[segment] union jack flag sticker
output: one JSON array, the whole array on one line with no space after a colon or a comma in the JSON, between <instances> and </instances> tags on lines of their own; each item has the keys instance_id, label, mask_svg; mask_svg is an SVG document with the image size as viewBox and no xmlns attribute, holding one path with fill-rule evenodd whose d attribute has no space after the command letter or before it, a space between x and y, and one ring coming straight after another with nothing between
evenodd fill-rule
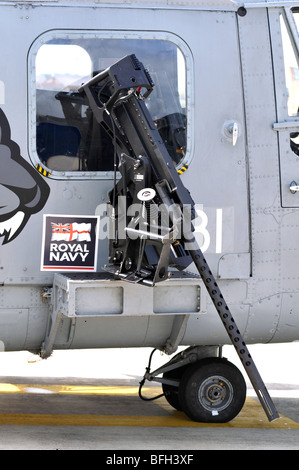
<instances>
[{"instance_id":1,"label":"union jack flag sticker","mask_svg":"<svg viewBox=\"0 0 299 470\"><path fill-rule=\"evenodd\" d=\"M80 241L91 241L91 235L90 237L91 227L91 223L69 223L65 224L59 223L55 223L51 222L52 230L52 241L58 240L71 241L77 240Z\"/></svg>"}]
</instances>

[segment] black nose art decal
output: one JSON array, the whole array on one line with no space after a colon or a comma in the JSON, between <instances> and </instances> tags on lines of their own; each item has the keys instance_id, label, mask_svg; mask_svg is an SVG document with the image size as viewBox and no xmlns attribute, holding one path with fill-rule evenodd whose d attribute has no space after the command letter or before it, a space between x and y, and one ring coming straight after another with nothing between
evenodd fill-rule
<instances>
[{"instance_id":1,"label":"black nose art decal","mask_svg":"<svg viewBox=\"0 0 299 470\"><path fill-rule=\"evenodd\" d=\"M3 244L7 243L15 239L23 229L31 215L40 211L44 206L48 198L50 190L48 185L37 171L21 156L19 146L11 139L11 135L9 123L3 111L0 108L0 237L3 237Z\"/></svg>"}]
</instances>

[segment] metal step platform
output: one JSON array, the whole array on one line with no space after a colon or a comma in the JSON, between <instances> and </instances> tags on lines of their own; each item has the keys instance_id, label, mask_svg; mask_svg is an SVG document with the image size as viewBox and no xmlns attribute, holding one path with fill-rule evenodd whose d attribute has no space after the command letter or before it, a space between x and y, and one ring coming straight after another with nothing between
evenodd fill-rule
<instances>
[{"instance_id":1,"label":"metal step platform","mask_svg":"<svg viewBox=\"0 0 299 470\"><path fill-rule=\"evenodd\" d=\"M104 273L68 274L55 273L50 299L50 310L46 336L41 349L40 355L44 358L49 357L52 352L59 325L63 317L75 320L79 317L85 317L99 318L110 316L129 316L174 315L173 329L166 347L175 352L180 337L185 328L189 315L203 313L207 310L201 294L200 277L184 272L172 272L168 279L151 288L140 284L137 291L134 283L116 279L111 273Z\"/></svg>"}]
</instances>

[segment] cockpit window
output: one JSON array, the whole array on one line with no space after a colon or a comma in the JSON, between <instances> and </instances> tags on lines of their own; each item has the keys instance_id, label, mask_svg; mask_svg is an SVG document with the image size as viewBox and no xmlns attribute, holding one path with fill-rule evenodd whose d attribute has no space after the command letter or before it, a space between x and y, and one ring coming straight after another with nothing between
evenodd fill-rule
<instances>
[{"instance_id":1,"label":"cockpit window","mask_svg":"<svg viewBox=\"0 0 299 470\"><path fill-rule=\"evenodd\" d=\"M35 99L36 105L35 152L39 162L51 172L61 172L65 174L77 172L109 172L113 170L113 143L105 130L98 125L88 106L63 99L67 92L76 92L82 84L126 55L135 54L149 71L155 86L146 103L168 151L177 167L185 160L187 149L186 74L186 60L181 48L171 40L152 38L143 39L144 35L131 38L122 33L121 37L100 37L96 35L61 34L43 43L34 55L35 67Z\"/></svg>"}]
</instances>

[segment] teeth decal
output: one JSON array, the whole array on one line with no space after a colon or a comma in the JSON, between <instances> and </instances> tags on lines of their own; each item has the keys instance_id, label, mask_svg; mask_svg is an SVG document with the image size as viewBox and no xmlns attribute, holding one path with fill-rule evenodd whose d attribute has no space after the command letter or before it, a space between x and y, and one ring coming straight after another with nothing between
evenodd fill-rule
<instances>
[{"instance_id":1,"label":"teeth decal","mask_svg":"<svg viewBox=\"0 0 299 470\"><path fill-rule=\"evenodd\" d=\"M8 242L20 227L23 221L25 216L24 212L20 211L14 215L14 216L9 219L5 221L0 223L0 236L5 236L5 242Z\"/></svg>"}]
</instances>

